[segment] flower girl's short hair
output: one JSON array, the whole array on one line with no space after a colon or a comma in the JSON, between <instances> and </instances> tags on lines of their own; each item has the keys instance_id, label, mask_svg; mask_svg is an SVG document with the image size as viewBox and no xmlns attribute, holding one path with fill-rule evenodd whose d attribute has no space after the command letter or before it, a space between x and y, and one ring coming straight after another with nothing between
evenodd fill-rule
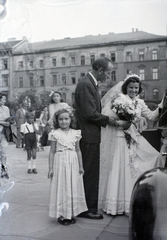
<instances>
[{"instance_id":1,"label":"flower girl's short hair","mask_svg":"<svg viewBox=\"0 0 167 240\"><path fill-rule=\"evenodd\" d=\"M126 78L125 79L122 86L122 92L123 94L127 94L127 87L131 82L135 83L139 83L139 93L138 93L139 95L142 91L141 83L142 85L142 83L139 76L134 74L132 75L130 75Z\"/></svg>"},{"instance_id":2,"label":"flower girl's short hair","mask_svg":"<svg viewBox=\"0 0 167 240\"><path fill-rule=\"evenodd\" d=\"M76 127L76 123L74 115L74 111L71 107L69 108L63 108L55 112L55 113L53 117L53 126L56 130L57 129L60 127L58 121L59 115L63 113L69 113L69 117L71 118L71 122L70 127L71 128L75 129Z\"/></svg>"}]
</instances>

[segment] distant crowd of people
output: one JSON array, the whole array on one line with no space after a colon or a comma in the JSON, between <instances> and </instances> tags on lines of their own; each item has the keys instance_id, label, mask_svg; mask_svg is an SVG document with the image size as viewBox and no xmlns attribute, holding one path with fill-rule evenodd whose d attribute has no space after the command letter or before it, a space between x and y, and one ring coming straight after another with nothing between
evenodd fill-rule
<instances>
[{"instance_id":1,"label":"distant crowd of people","mask_svg":"<svg viewBox=\"0 0 167 240\"><path fill-rule=\"evenodd\" d=\"M108 91L105 96L101 99L98 91L98 82L104 82L109 77L113 67L111 61L107 58L98 58L92 65L92 70L84 77L79 80L75 92L75 109L62 101L61 92L54 91L50 94L51 102L49 106L43 106L38 123L35 118L35 109L31 107L26 98L23 101L20 107L16 112L14 122L10 115L9 107L5 106L6 97L0 93L0 138L1 176L9 177L6 165L7 131L3 130L9 128L15 122L17 131L15 132L16 148L24 148L27 152L27 174L37 174L36 159L37 151L39 142L46 141L45 147L49 141L48 172L48 178L51 178L49 213L50 217L57 218L59 223L65 226L76 223L76 216L91 219L103 219L103 214L99 213L98 209L102 209L104 213L113 215L122 214L129 215L130 200L133 187L138 177L146 171L156 167L164 167L165 162L160 153L151 146L141 134L146 125L145 119L154 120L158 119L159 113L163 106L163 98L156 110L151 111L139 96L142 90L141 81L139 76L135 74L130 75L125 79L117 84Z\"/></svg>"}]
</instances>

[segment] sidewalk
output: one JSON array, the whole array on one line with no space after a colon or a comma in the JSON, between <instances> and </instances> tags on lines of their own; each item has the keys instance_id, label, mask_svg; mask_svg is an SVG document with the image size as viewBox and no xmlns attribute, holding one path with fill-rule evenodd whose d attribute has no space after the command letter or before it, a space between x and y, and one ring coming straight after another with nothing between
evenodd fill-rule
<instances>
[{"instance_id":1,"label":"sidewalk","mask_svg":"<svg viewBox=\"0 0 167 240\"><path fill-rule=\"evenodd\" d=\"M7 164L9 168L10 180L2 180L0 190L0 210L2 209L0 220L0 240L33 240L37 239L44 240L119 240L128 240L128 217L124 216L118 216L114 217L104 214L104 220L92 220L81 218L77 218L76 224L68 226L62 226L55 220L48 217L49 191L50 183L47 177L48 167L48 161L49 147L44 151L37 152L37 164L38 174L27 174L26 152L21 149L17 149L13 143L9 147Z\"/></svg>"}]
</instances>

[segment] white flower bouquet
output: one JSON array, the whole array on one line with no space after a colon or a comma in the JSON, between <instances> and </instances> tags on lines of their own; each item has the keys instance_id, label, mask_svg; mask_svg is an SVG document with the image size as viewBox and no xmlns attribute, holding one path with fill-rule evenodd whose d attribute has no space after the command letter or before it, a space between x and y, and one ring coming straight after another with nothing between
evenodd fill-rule
<instances>
[{"instance_id":1,"label":"white flower bouquet","mask_svg":"<svg viewBox=\"0 0 167 240\"><path fill-rule=\"evenodd\" d=\"M118 98L112 103L111 108L115 113L118 117L121 120L130 122L130 123L135 125L135 121L136 122L138 118L136 114L137 103L137 99L135 102L136 103L126 102L122 102L121 99ZM130 133L131 132L126 129L124 129L125 138L127 142L129 149L130 147L130 145L136 143L135 139L133 138L132 137Z\"/></svg>"}]
</instances>

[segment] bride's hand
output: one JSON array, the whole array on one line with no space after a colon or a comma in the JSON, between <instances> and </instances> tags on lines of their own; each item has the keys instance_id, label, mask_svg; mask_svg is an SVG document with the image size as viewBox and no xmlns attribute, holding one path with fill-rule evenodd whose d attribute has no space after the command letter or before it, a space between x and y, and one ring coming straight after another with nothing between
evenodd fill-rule
<instances>
[{"instance_id":1,"label":"bride's hand","mask_svg":"<svg viewBox=\"0 0 167 240\"><path fill-rule=\"evenodd\" d=\"M124 129L128 129L130 127L131 123L129 121L121 120L117 120L118 126L119 126Z\"/></svg>"}]
</instances>

